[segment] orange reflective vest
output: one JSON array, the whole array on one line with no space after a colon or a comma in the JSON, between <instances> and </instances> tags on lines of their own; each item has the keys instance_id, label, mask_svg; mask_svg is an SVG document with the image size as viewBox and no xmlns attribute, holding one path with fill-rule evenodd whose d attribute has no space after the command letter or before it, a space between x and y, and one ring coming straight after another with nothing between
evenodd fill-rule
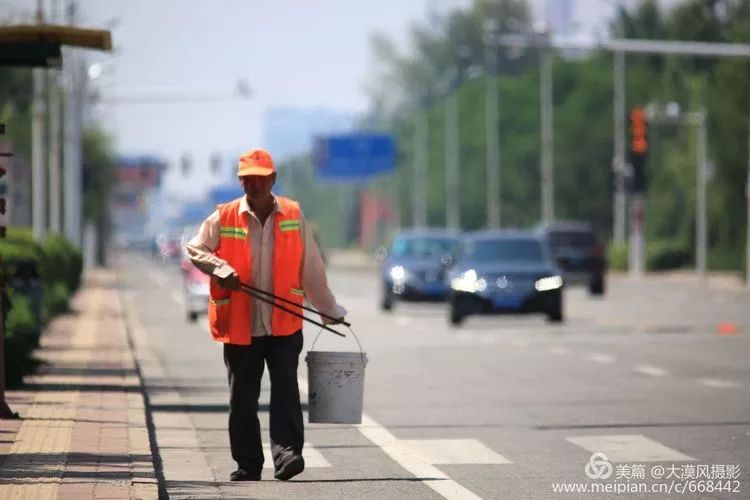
<instances>
[{"instance_id":1,"label":"orange reflective vest","mask_svg":"<svg viewBox=\"0 0 750 500\"><path fill-rule=\"evenodd\" d=\"M304 294L300 282L300 273L304 250L299 204L293 200L276 196L281 210L271 214L266 222L274 224L273 277L273 294L291 301L299 305L278 301L285 307L301 314ZM211 335L218 342L241 345L251 345L253 320L252 315L253 297L242 291L232 291L222 288L211 280L208 312ZM243 283L250 284L253 258L249 237L248 216L239 212L241 197L231 202L218 206L220 217L220 243L215 255L225 260L234 268ZM291 335L302 328L302 320L274 306L271 323L272 335L277 336Z\"/></svg>"}]
</instances>

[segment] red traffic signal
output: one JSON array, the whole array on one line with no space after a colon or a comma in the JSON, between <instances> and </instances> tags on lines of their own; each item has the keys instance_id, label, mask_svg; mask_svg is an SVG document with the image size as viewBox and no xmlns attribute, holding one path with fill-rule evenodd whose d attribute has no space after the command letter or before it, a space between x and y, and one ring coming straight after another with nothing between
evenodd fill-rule
<instances>
[{"instance_id":1,"label":"red traffic signal","mask_svg":"<svg viewBox=\"0 0 750 500\"><path fill-rule=\"evenodd\" d=\"M632 110L630 115L631 125L630 129L631 133L631 151L635 154L645 154L648 150L648 126L644 109L640 107L637 107Z\"/></svg>"}]
</instances>

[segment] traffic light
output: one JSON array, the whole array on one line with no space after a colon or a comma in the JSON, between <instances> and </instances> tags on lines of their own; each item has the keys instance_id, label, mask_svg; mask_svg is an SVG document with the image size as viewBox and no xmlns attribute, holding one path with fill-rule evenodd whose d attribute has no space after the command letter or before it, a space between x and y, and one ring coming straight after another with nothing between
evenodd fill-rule
<instances>
[{"instance_id":1,"label":"traffic light","mask_svg":"<svg viewBox=\"0 0 750 500\"><path fill-rule=\"evenodd\" d=\"M649 146L648 141L648 124L646 114L644 109L640 107L634 107L630 114L630 141L629 158L632 169L632 174L629 184L629 191L636 193L641 193L645 192L647 187L646 168L646 159Z\"/></svg>"}]
</instances>

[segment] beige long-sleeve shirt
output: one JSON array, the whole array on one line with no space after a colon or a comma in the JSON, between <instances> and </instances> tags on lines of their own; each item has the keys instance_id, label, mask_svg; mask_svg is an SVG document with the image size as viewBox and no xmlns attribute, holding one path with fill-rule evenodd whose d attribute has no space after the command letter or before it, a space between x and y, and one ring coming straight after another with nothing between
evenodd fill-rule
<instances>
[{"instance_id":1,"label":"beige long-sleeve shirt","mask_svg":"<svg viewBox=\"0 0 750 500\"><path fill-rule=\"evenodd\" d=\"M337 303L328 286L324 263L310 226L302 215L301 224L304 252L303 262L301 268L301 283L306 299L321 313L337 318L343 318L347 311ZM248 220L250 247L253 256L251 274L252 285L262 290L273 292L273 257L274 239L273 222L275 213L283 210L277 201L272 212L263 225L243 196L239 206L239 213ZM187 244L186 249L193 264L204 273L221 278L231 275L234 271L228 263L214 254L220 244L220 215L217 209L202 223L197 235ZM253 300L253 319L252 336L262 336L271 334L272 305L259 300Z\"/></svg>"}]
</instances>

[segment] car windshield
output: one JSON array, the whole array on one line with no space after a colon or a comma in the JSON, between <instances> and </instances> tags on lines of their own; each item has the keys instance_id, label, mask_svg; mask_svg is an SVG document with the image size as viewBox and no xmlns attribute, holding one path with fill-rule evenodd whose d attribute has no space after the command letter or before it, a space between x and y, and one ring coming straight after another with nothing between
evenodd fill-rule
<instances>
[{"instance_id":1,"label":"car windshield","mask_svg":"<svg viewBox=\"0 0 750 500\"><path fill-rule=\"evenodd\" d=\"M505 261L520 262L542 262L544 258L543 248L540 242L534 239L516 239L503 238L499 239L485 239L470 241L464 247L462 257L477 262Z\"/></svg>"},{"instance_id":2,"label":"car windshield","mask_svg":"<svg viewBox=\"0 0 750 500\"><path fill-rule=\"evenodd\" d=\"M584 231L554 231L549 233L549 245L557 247L561 246L580 247L589 247L595 245L595 238L593 233Z\"/></svg>"},{"instance_id":3,"label":"car windshield","mask_svg":"<svg viewBox=\"0 0 750 500\"><path fill-rule=\"evenodd\" d=\"M457 244L456 238L403 236L396 238L391 249L391 255L397 257L410 257L423 258L440 257L446 254L453 253Z\"/></svg>"}]
</instances>

